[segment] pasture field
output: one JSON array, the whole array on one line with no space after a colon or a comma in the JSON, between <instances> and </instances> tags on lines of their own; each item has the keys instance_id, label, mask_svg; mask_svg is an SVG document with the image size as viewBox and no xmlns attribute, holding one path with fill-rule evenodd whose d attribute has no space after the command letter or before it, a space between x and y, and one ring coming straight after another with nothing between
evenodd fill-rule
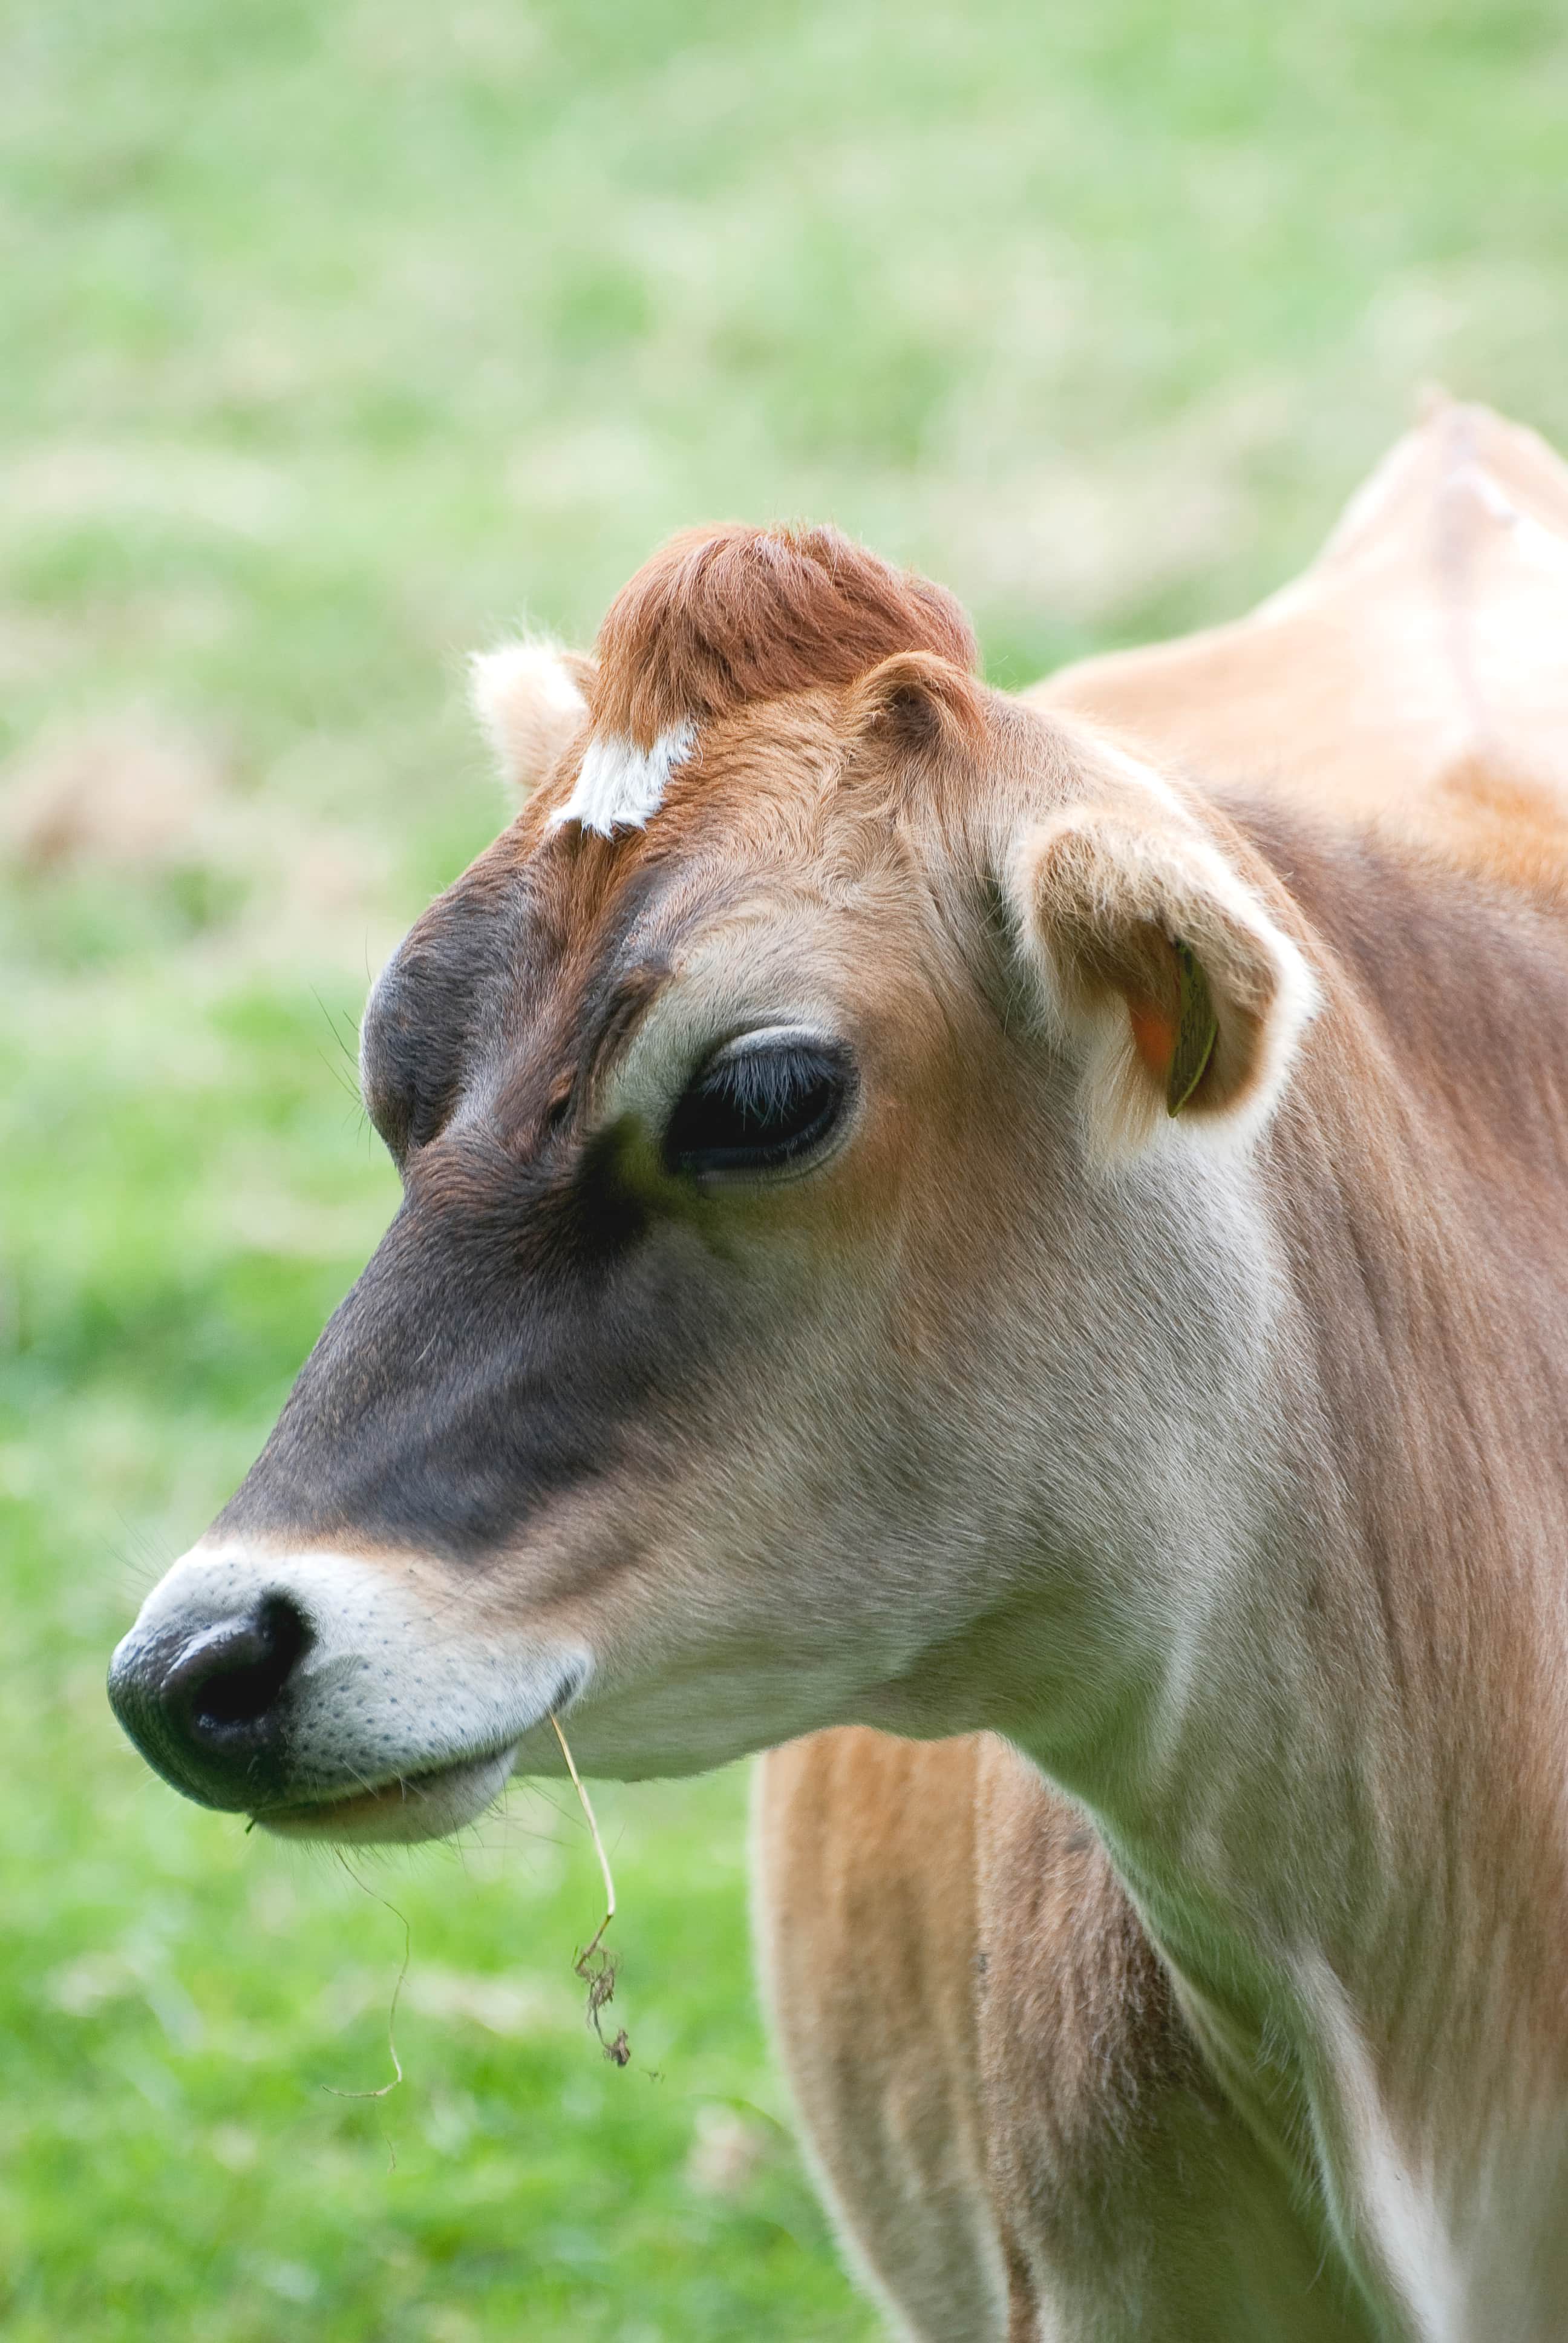
<instances>
[{"instance_id":1,"label":"pasture field","mask_svg":"<svg viewBox=\"0 0 1568 2343\"><path fill-rule=\"evenodd\" d=\"M354 1022L368 970L502 818L462 707L461 655L520 616L586 639L609 592L668 528L704 516L825 516L950 582L976 611L996 676L1018 682L1066 655L1228 614L1300 565L1432 377L1568 438L1568 19L1533 0L1334 0L1285 13L1228 0L8 0L0 25L0 2328L10 2343L868 2343L875 2324L843 2277L789 2137L756 2010L745 1932L744 1775L600 1793L619 1882L626 2073L599 2059L568 1964L598 1917L593 1855L569 1802L524 1786L458 1845L367 1864L283 1849L174 1798L121 1742L102 1698L105 1660L146 1584L203 1527L252 1456L304 1353L389 1215L395 1183L352 1094ZM330 2096L379 2087L403 1941L402 2087L383 2099Z\"/></svg>"}]
</instances>

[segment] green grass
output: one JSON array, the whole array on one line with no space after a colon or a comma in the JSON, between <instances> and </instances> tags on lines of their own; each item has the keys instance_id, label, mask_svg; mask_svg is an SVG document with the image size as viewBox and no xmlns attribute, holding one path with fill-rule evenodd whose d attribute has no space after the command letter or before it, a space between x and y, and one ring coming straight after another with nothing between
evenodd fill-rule
<instances>
[{"instance_id":1,"label":"green grass","mask_svg":"<svg viewBox=\"0 0 1568 2343\"><path fill-rule=\"evenodd\" d=\"M403 1925L345 1875L182 1805L146 1775L107 1718L102 1667L144 1586L202 1527L246 1466L317 1325L372 1245L394 1189L348 1091L344 1055L368 967L499 819L461 707L460 655L521 613L586 639L608 593L666 529L705 515L824 515L940 575L970 601L999 677L1233 610L1298 565L1432 376L1568 437L1567 35L1560 8L1496 0L1337 0L1290 13L1225 0L870 4L366 0L14 0L0 23L0 1495L5 1593L0 1821L0 2321L8 2338L641 2343L870 2337L787 2139L751 1991L744 1928L741 1776L602 1795L621 1888L628 2073L598 2059L568 1965L597 1917L593 1856L569 1807L524 1789L465 1843L362 1871L408 1917L413 1954L397 2031L407 2081L384 2101L328 2096L380 2084Z\"/></svg>"}]
</instances>

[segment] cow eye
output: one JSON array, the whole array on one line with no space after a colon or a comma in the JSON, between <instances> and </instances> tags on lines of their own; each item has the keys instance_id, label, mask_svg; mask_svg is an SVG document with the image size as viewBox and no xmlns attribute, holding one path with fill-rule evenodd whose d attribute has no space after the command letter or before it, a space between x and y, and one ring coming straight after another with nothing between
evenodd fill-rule
<instances>
[{"instance_id":1,"label":"cow eye","mask_svg":"<svg viewBox=\"0 0 1568 2343\"><path fill-rule=\"evenodd\" d=\"M771 1172L801 1164L822 1147L840 1120L852 1091L852 1071L848 1054L836 1045L809 1036L784 1032L745 1037L727 1046L708 1061L681 1097L666 1131L663 1152L668 1170L694 1174Z\"/></svg>"}]
</instances>

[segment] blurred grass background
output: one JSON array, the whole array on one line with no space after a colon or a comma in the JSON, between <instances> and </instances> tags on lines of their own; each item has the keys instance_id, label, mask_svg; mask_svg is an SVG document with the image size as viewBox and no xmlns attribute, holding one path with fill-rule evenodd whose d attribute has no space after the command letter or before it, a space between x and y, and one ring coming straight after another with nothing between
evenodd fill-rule
<instances>
[{"instance_id":1,"label":"blurred grass background","mask_svg":"<svg viewBox=\"0 0 1568 2343\"><path fill-rule=\"evenodd\" d=\"M1288 14L1233 1L789 0L749 12L706 0L9 0L0 21L0 1492L5 1600L0 1946L0 2322L8 2339L604 2343L870 2337L789 2143L754 2006L744 1928L743 1776L602 1795L620 1880L628 2072L600 2062L568 1964L597 1918L594 1862L574 1812L528 1790L457 1846L360 1869L412 1930L398 2041L408 2080L385 2101L326 2096L380 2084L403 1926L329 1859L279 1849L166 1793L117 1737L101 1697L105 1657L149 1581L199 1532L247 1463L306 1350L389 1213L394 1182L354 1103L349 1061L365 978L416 910L498 827L502 809L462 713L460 654L522 616L586 640L612 589L668 528L704 516L826 516L956 587L977 613L998 679L1020 681L1068 655L1230 614L1299 566L1433 376L1568 439L1568 25L1556 0L1331 0Z\"/></svg>"}]
</instances>

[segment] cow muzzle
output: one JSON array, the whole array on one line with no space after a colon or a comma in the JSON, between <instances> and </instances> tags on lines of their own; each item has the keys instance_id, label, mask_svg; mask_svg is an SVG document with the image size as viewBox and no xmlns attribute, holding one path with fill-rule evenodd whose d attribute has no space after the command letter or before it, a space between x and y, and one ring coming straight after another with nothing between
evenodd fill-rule
<instances>
[{"instance_id":1,"label":"cow muzzle","mask_svg":"<svg viewBox=\"0 0 1568 2343\"><path fill-rule=\"evenodd\" d=\"M156 1588L110 1663L108 1694L119 1722L149 1763L178 1790L209 1807L249 1814L267 1829L287 1835L344 1841L413 1841L443 1835L476 1818L501 1793L524 1734L578 1698L590 1673L587 1654L465 1631L451 1604L421 1594L417 1559L196 1547Z\"/></svg>"}]
</instances>

